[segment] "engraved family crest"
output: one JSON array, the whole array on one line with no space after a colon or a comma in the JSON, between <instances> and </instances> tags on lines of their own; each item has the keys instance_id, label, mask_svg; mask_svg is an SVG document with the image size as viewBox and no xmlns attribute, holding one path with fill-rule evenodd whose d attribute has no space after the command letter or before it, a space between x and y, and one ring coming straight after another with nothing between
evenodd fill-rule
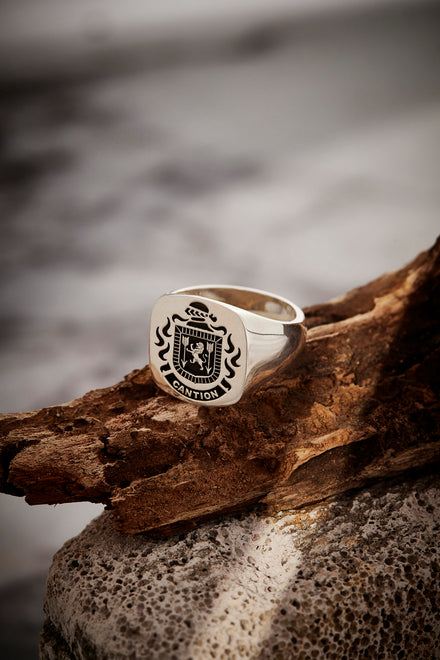
<instances>
[{"instance_id":1,"label":"engraved family crest","mask_svg":"<svg viewBox=\"0 0 440 660\"><path fill-rule=\"evenodd\" d=\"M201 328L195 327L178 325L176 324L174 336L173 359L173 364L177 372L192 382L197 383L210 383L215 381L220 374L221 364L222 335L207 331Z\"/></svg>"},{"instance_id":2,"label":"engraved family crest","mask_svg":"<svg viewBox=\"0 0 440 660\"><path fill-rule=\"evenodd\" d=\"M173 314L167 318L165 325L156 328L158 356L162 363L160 370L173 389L192 400L208 400L218 398L231 389L230 380L234 378L242 350L232 342L232 336L224 325L216 325L217 319L204 302L194 301L186 307L184 314Z\"/></svg>"}]
</instances>

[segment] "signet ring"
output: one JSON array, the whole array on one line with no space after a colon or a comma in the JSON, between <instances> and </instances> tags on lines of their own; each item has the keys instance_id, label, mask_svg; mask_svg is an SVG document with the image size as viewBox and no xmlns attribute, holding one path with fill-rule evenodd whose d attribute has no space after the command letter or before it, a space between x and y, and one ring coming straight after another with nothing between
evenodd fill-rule
<instances>
[{"instance_id":1,"label":"signet ring","mask_svg":"<svg viewBox=\"0 0 440 660\"><path fill-rule=\"evenodd\" d=\"M153 307L150 328L150 368L156 384L166 392L184 401L199 405L214 406L224 406L236 403L246 394L253 391L280 369L290 363L300 351L305 341L304 313L297 305L285 299L264 291L236 286L205 285L176 290L159 298Z\"/></svg>"}]
</instances>

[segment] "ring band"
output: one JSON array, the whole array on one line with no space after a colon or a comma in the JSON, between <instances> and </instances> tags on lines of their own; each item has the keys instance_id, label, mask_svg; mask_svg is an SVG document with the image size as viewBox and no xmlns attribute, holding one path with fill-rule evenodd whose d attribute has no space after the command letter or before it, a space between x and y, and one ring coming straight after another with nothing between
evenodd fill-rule
<instances>
[{"instance_id":1,"label":"ring band","mask_svg":"<svg viewBox=\"0 0 440 660\"><path fill-rule=\"evenodd\" d=\"M274 372L289 363L299 353L305 340L304 313L297 305L285 299L263 291L240 287L209 285L176 290L157 299L152 311L150 329L150 368L156 384L166 392L180 399L200 405L221 406L234 404L244 395L272 376Z\"/></svg>"}]
</instances>

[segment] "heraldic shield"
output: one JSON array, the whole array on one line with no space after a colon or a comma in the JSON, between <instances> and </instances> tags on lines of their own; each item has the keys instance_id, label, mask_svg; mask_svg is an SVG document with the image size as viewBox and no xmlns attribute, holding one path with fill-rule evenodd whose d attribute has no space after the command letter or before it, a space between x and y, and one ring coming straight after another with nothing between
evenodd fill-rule
<instances>
[{"instance_id":1,"label":"heraldic shield","mask_svg":"<svg viewBox=\"0 0 440 660\"><path fill-rule=\"evenodd\" d=\"M152 325L153 331L150 335L150 357L154 378L164 383L164 389L184 399L200 403L205 403L222 398L227 401L235 396L234 381L244 378L244 367L240 360L242 351L238 341L244 346L246 340L244 328L237 324L232 329L228 329L229 322L235 320L235 314L219 305L217 314L212 313L212 307L200 300L188 300L189 296L184 297L184 307L175 308L175 296L171 294L159 300L153 310ZM218 311L222 315L218 321Z\"/></svg>"},{"instance_id":2,"label":"heraldic shield","mask_svg":"<svg viewBox=\"0 0 440 660\"><path fill-rule=\"evenodd\" d=\"M218 379L221 370L222 342L223 336L201 328L175 324L173 355L173 365L177 372L191 382L199 384L206 383L212 383Z\"/></svg>"}]
</instances>

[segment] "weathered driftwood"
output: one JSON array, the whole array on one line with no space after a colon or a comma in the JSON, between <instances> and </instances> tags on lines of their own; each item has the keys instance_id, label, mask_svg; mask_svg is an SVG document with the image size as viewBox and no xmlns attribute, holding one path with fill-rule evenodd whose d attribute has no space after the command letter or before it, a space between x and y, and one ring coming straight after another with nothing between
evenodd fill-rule
<instances>
[{"instance_id":1,"label":"weathered driftwood","mask_svg":"<svg viewBox=\"0 0 440 660\"><path fill-rule=\"evenodd\" d=\"M280 374L251 397L227 408L204 408L182 402L163 394L153 383L148 367L133 372L116 386L91 392L72 402L34 412L3 415L0 420L1 445L1 490L14 495L25 495L29 504L70 502L84 500L106 503L113 511L118 528L131 534L148 530L168 534L205 518L242 508L258 501L274 510L297 507L440 459L440 408L438 389L440 342L440 242L402 270L393 272L336 300L306 309L309 332L304 352L288 373Z\"/></svg>"}]
</instances>

